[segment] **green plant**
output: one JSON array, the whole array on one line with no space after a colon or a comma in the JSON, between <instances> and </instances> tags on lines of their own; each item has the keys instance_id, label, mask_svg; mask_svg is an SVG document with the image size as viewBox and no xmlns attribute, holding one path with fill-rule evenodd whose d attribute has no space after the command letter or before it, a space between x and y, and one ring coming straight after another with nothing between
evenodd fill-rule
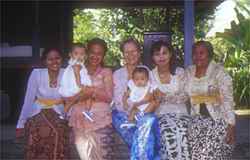
<instances>
[{"instance_id":1,"label":"green plant","mask_svg":"<svg viewBox=\"0 0 250 160\"><path fill-rule=\"evenodd\" d=\"M222 33L216 33L216 38L212 41L214 44L216 50L224 54L217 55L217 58L223 62L225 67L233 78L234 90L234 95L237 107L245 108L250 107L250 13L248 8L245 5L240 4L235 8L235 12L237 16L238 24L235 20L231 22L231 28L226 30Z\"/></svg>"},{"instance_id":2,"label":"green plant","mask_svg":"<svg viewBox=\"0 0 250 160\"><path fill-rule=\"evenodd\" d=\"M144 32L149 31L153 31L160 32L158 31L169 32L172 36L172 43L175 48L178 52L177 52L179 60L183 63L183 52L184 36L183 32L184 28L183 22L184 13L182 8L175 8L169 7L167 8L122 8L100 9L83 9L85 10L75 9L74 12L74 29L73 36L74 42L85 42L90 39L94 37L99 37L104 39L108 44L109 49L105 60L106 65L112 66L116 66L120 64L122 60L122 56L119 50L119 43L124 39L128 37L132 36L136 38L143 44L143 38ZM196 28L197 38L205 37L204 36L203 32L208 31L208 24L203 22L210 18L211 13L204 12L198 11L195 18L197 23Z\"/></svg>"}]
</instances>

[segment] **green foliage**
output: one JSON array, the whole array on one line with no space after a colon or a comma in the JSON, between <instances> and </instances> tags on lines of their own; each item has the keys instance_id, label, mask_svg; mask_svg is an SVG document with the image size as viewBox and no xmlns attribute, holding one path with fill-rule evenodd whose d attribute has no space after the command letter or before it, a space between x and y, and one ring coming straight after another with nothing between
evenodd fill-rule
<instances>
[{"instance_id":1,"label":"green foliage","mask_svg":"<svg viewBox=\"0 0 250 160\"><path fill-rule=\"evenodd\" d=\"M122 60L122 56L119 50L119 43L124 39L128 37L134 37L143 43L143 36L144 32L149 31L164 32L168 32L172 34L172 43L177 51L177 56L183 64L183 52L184 36L183 32L184 28L183 21L184 13L182 8L170 8L122 8L100 9L87 9L83 10L75 9L74 12L74 42L85 42L90 39L94 37L99 37L104 39L108 44L109 50L105 59L105 63L110 66L116 66L120 64ZM195 20L197 24L196 31L196 36L199 38L204 38L205 34L203 33L208 30L209 26L207 23L207 19L211 18L211 14L203 11L197 11Z\"/></svg>"},{"instance_id":2,"label":"green foliage","mask_svg":"<svg viewBox=\"0 0 250 160\"><path fill-rule=\"evenodd\" d=\"M218 53L222 53L217 55L217 59L223 62L226 68L229 72L233 78L234 90L234 96L236 101L237 107L241 106L242 107L250 107L250 14L249 10L244 3L238 3L236 9L235 7L235 12L237 16L238 24L235 20L231 22L231 28L226 30L222 33L216 33L216 37L211 39L215 47L215 51Z\"/></svg>"},{"instance_id":3,"label":"green foliage","mask_svg":"<svg viewBox=\"0 0 250 160\"><path fill-rule=\"evenodd\" d=\"M195 39L197 40L201 40L205 38L205 36L212 27L213 26L211 22L210 24L208 20L211 20L215 18L214 13L215 10L213 9L209 9L205 10L201 8L197 8L195 11Z\"/></svg>"}]
</instances>

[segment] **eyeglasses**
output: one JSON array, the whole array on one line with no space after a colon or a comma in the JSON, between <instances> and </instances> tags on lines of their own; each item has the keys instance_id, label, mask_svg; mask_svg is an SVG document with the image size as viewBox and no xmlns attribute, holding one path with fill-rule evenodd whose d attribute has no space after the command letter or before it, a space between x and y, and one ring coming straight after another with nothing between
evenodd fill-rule
<instances>
[{"instance_id":1,"label":"eyeglasses","mask_svg":"<svg viewBox=\"0 0 250 160\"><path fill-rule=\"evenodd\" d=\"M126 55L132 54L139 53L138 50L132 50L128 51L126 51L125 50L124 55Z\"/></svg>"}]
</instances>

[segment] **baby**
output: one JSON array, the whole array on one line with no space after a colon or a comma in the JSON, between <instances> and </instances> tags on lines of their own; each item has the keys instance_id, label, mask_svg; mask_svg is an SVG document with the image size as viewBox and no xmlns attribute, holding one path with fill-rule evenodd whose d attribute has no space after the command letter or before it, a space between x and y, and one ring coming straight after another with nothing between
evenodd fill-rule
<instances>
[{"instance_id":1,"label":"baby","mask_svg":"<svg viewBox=\"0 0 250 160\"><path fill-rule=\"evenodd\" d=\"M76 95L86 86L91 86L92 84L91 79L86 68L84 64L86 57L86 49L84 45L80 43L76 43L75 45L74 43L69 54L70 58L68 65L65 70L62 77L59 89L59 92L62 97L71 97ZM67 112L70 110L71 106L78 102L79 99L80 99L80 95L79 97L71 102L65 104L64 111ZM92 104L92 100L91 99L87 100L86 105L88 108L89 111ZM75 68L76 67L80 67L80 72Z\"/></svg>"},{"instance_id":2,"label":"baby","mask_svg":"<svg viewBox=\"0 0 250 160\"><path fill-rule=\"evenodd\" d=\"M150 104L151 101L153 96L153 93L152 93L155 88L150 82L149 77L149 73L148 69L144 66L139 66L134 69L134 70L132 74L132 80L129 80L128 84L128 88L123 97L123 104L125 108L129 111L129 115L128 117L129 123L125 124L124 123L122 127L132 126L135 124L131 123L135 120L133 119L138 120L142 115L143 117L144 113Z\"/></svg>"}]
</instances>

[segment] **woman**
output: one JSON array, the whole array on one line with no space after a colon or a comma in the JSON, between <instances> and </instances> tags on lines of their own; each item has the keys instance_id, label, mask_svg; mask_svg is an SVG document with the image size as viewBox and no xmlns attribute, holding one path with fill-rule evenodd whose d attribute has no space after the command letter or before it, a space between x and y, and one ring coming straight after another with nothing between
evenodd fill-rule
<instances>
[{"instance_id":1,"label":"woman","mask_svg":"<svg viewBox=\"0 0 250 160\"><path fill-rule=\"evenodd\" d=\"M82 160L100 160L109 159L112 151L110 144L112 139L111 135L112 131L111 115L111 111L109 103L111 102L113 94L112 93L113 87L112 72L110 69L102 67L104 57L107 50L107 45L105 41L98 38L94 38L88 42L88 61L86 67L90 76L92 81L93 87L85 88L83 90L83 99L72 107L71 114L69 121L69 125L74 128L73 129L75 140L75 144L78 152ZM88 111L89 107L92 114L91 117L94 121L91 121L84 116L82 112L84 111ZM87 107L85 101L90 98L92 96L92 105Z\"/></svg>"},{"instance_id":2,"label":"woman","mask_svg":"<svg viewBox=\"0 0 250 160\"><path fill-rule=\"evenodd\" d=\"M21 132L23 132L23 128L25 128L25 134L27 139L26 150L25 156L27 160L40 159L46 159L50 160L55 159L68 159L69 153L68 143L69 137L69 130L67 126L67 121L63 119L63 101L60 96L58 92L59 82L61 78L63 71L61 68L62 60L61 52L55 48L45 49L42 55L42 60L44 61L47 68L43 69L34 69L31 74L29 78L27 89L24 102L20 116L17 125L17 135Z\"/></svg>"},{"instance_id":3,"label":"woman","mask_svg":"<svg viewBox=\"0 0 250 160\"><path fill-rule=\"evenodd\" d=\"M223 67L212 60L213 54L213 48L210 42L204 41L198 41L193 46L193 59L194 65L189 67L186 71L187 73L187 82L186 89L191 99L191 114L193 118L189 129L189 133L191 152L191 157L193 160L204 159L230 159L235 138L235 115L233 109L234 103L233 96L232 79L225 71Z\"/></svg>"},{"instance_id":4,"label":"woman","mask_svg":"<svg viewBox=\"0 0 250 160\"><path fill-rule=\"evenodd\" d=\"M156 109L156 113L159 119L159 123L161 139L161 148L160 153L161 159L166 160L186 160L190 159L187 137L188 123L190 119L188 115L186 104L185 104L189 97L184 93L184 84L185 80L184 71L182 68L176 66L174 59L174 52L172 46L167 43L163 41L157 41L152 45L151 50L152 57L153 61L156 66L152 71L152 75L154 83L158 89L155 91L155 95L160 101L160 106Z\"/></svg>"},{"instance_id":5,"label":"woman","mask_svg":"<svg viewBox=\"0 0 250 160\"><path fill-rule=\"evenodd\" d=\"M114 128L116 129L123 139L128 145L130 148L130 154L131 160L151 160L158 159L158 143L157 137L158 126L157 118L150 112L154 112L155 105L149 106L145 112L145 116L138 120L135 127L127 128L121 128L121 124L127 123L128 119L128 112L124 107L122 101L124 94L127 89L127 85L128 81L132 78L133 71L140 62L140 56L141 48L139 43L135 39L129 38L122 43L120 48L123 53L124 58L125 62L125 66L114 72L113 78L114 82L114 95L113 100L115 104L115 108L112 113L112 120Z\"/></svg>"}]
</instances>

